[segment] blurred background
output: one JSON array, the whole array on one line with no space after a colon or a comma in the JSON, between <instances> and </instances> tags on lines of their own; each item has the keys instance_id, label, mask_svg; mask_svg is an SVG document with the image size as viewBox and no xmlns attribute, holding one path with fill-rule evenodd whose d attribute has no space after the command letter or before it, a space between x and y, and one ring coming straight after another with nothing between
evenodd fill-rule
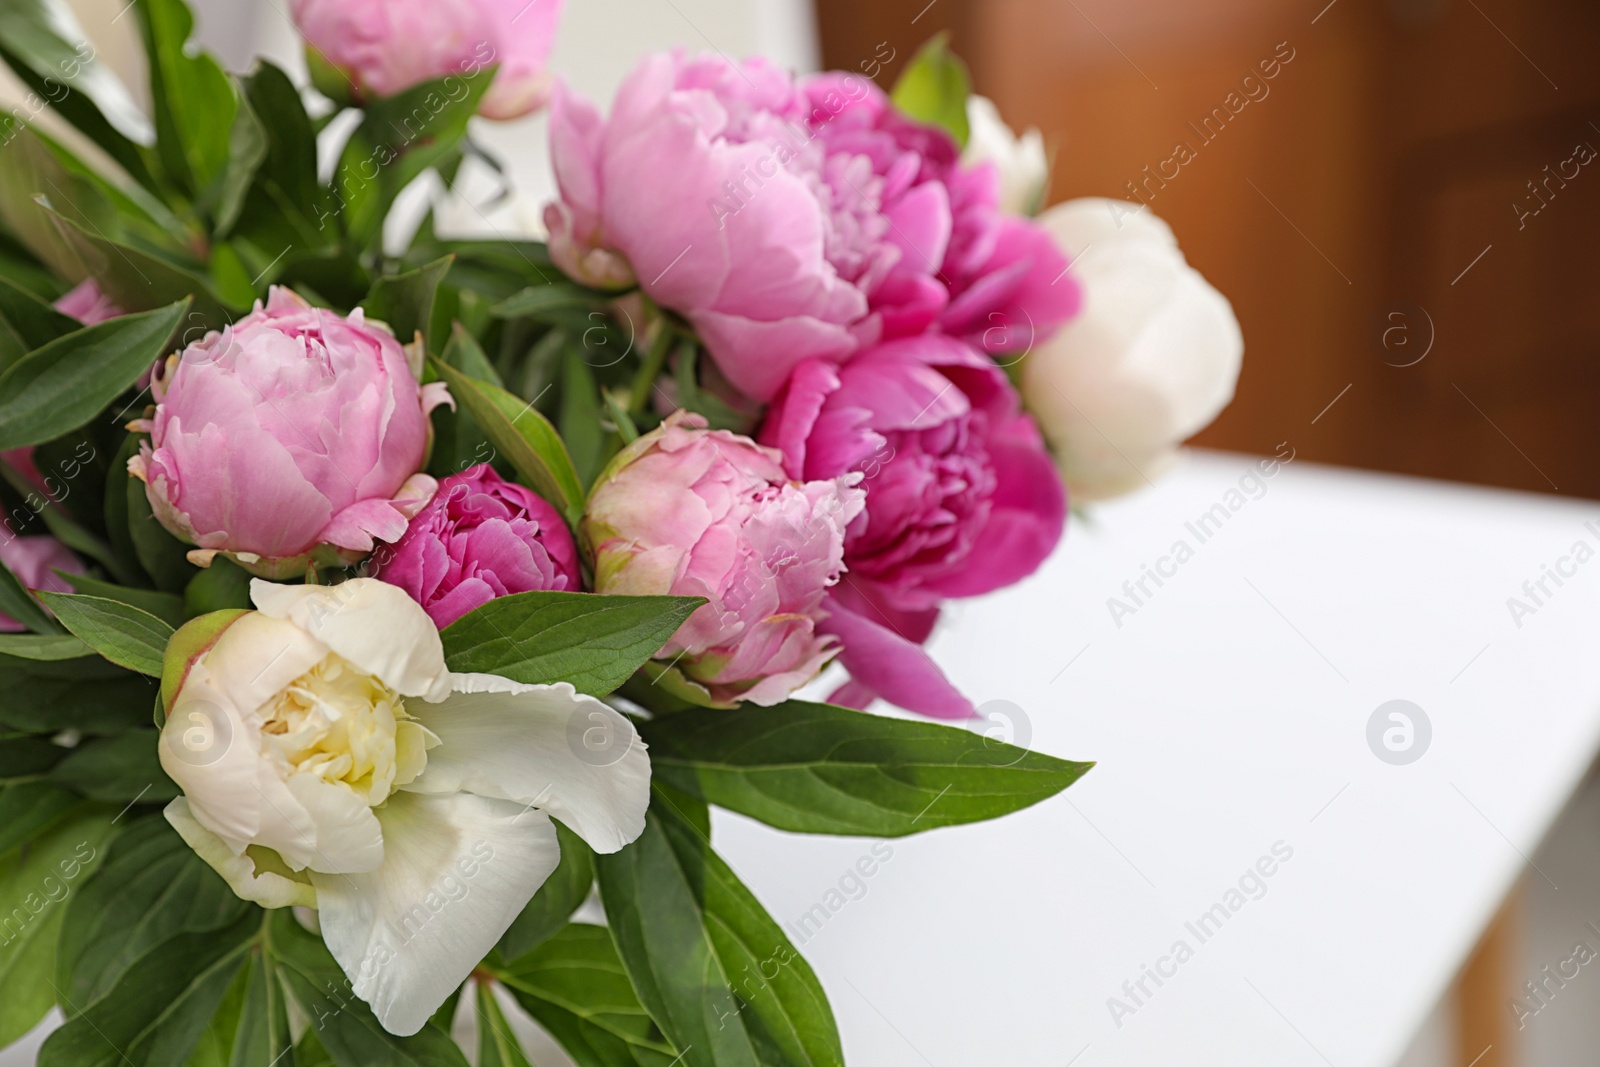
<instances>
[{"instance_id":1,"label":"blurred background","mask_svg":"<svg viewBox=\"0 0 1600 1067\"><path fill-rule=\"evenodd\" d=\"M1052 200L1097 194L1146 204L1173 226L1191 263L1234 302L1248 351L1236 401L1196 444L1264 454L1291 436L1301 459L1548 493L1600 498L1600 468L1591 446L1600 405L1600 164L1600 5L1563 0L873 0L571 0L552 66L575 86L603 102L643 52L676 45L738 57L760 53L794 69L847 68L891 85L919 45L941 30L970 65L976 90L992 98L1013 128L1038 127L1055 153ZM1512 898L1415 1042L1404 1067L1567 1067L1595 1062L1600 1040L1600 982L1576 983L1522 1030L1508 1005L1524 978L1570 953L1569 932L1600 917L1600 794L1592 781L1534 859L1563 889L1535 880ZM530 232L550 191L542 118L484 128L480 137L518 176L510 196L485 172L441 210L441 229L505 234ZM200 38L240 69L258 52L304 72L284 0L197 0ZM142 77L124 0L76 0L89 36L134 85ZM1396 908L1426 909L1397 889Z\"/></svg>"}]
</instances>

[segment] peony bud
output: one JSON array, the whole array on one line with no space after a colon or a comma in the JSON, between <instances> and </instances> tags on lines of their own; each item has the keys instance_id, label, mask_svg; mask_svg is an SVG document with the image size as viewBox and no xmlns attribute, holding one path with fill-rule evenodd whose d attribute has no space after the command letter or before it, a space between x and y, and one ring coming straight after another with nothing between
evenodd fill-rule
<instances>
[{"instance_id":1,"label":"peony bud","mask_svg":"<svg viewBox=\"0 0 1600 1067\"><path fill-rule=\"evenodd\" d=\"M1073 261L1072 271L1085 289L1085 307L1079 317L1021 361L1021 382L1025 399L1054 448L1070 491L1080 500L1102 499L1129 492L1173 464L1180 444L1210 423L1232 398L1242 360L1243 338L1229 302L1186 262L1168 225L1147 210L1114 200L1085 198L1055 206L1039 219Z\"/></svg>"},{"instance_id":2,"label":"peony bud","mask_svg":"<svg viewBox=\"0 0 1600 1067\"><path fill-rule=\"evenodd\" d=\"M608 594L701 596L707 599L657 655L724 705L743 700L771 706L812 678L837 651L835 640L818 632L824 596L842 574L845 529L864 506L859 474L800 483L787 480L779 453L727 431L708 431L701 416L680 412L621 452L601 478L590 497L582 534L594 551L596 592Z\"/></svg>"},{"instance_id":3,"label":"peony bud","mask_svg":"<svg viewBox=\"0 0 1600 1067\"><path fill-rule=\"evenodd\" d=\"M79 320L84 326L93 326L121 316L126 313L106 296L93 278L88 278L54 302L54 308L63 314Z\"/></svg>"},{"instance_id":4,"label":"peony bud","mask_svg":"<svg viewBox=\"0 0 1600 1067\"><path fill-rule=\"evenodd\" d=\"M376 541L394 542L406 532L407 522L432 496L437 483L422 472L430 437L429 410L450 400L442 385L419 386L407 352L387 330L365 320L359 309L347 317L312 307L286 289L273 288L266 303L222 333L213 332L167 360L152 384L158 405L153 419L133 424L152 436L130 463L130 473L144 481L155 516L174 535L200 549L190 559L204 566L220 551L258 575L281 577L303 571L308 561L351 563L372 550Z\"/></svg>"},{"instance_id":5,"label":"peony bud","mask_svg":"<svg viewBox=\"0 0 1600 1067\"><path fill-rule=\"evenodd\" d=\"M553 85L546 64L565 0L295 0L291 4L294 20L307 41L314 70L322 69L334 95L345 98L353 85L355 100L388 97L430 80L469 75L497 65L494 82L480 105L480 114L491 119L515 119L544 106Z\"/></svg>"},{"instance_id":6,"label":"peony bud","mask_svg":"<svg viewBox=\"0 0 1600 1067\"><path fill-rule=\"evenodd\" d=\"M86 569L74 554L53 537L45 535L19 537L13 535L7 526L0 522L0 560L15 576L26 590L71 593L72 589L55 571L81 574ZM22 624L0 612L0 632L19 632L26 629Z\"/></svg>"},{"instance_id":7,"label":"peony bud","mask_svg":"<svg viewBox=\"0 0 1600 1067\"><path fill-rule=\"evenodd\" d=\"M556 509L528 488L504 480L485 463L444 479L433 501L414 517L402 539L376 552L371 576L401 587L426 610L441 630L480 605L502 595L539 590L579 590L581 582L576 549L571 535Z\"/></svg>"},{"instance_id":8,"label":"peony bud","mask_svg":"<svg viewBox=\"0 0 1600 1067\"><path fill-rule=\"evenodd\" d=\"M966 103L970 135L962 156L962 163L968 167L991 163L1000 177L1000 209L1016 215L1035 215L1042 206L1048 191L1051 169L1042 136L1037 129L1029 128L1020 137L1005 123L993 102L985 97L972 94Z\"/></svg>"}]
</instances>

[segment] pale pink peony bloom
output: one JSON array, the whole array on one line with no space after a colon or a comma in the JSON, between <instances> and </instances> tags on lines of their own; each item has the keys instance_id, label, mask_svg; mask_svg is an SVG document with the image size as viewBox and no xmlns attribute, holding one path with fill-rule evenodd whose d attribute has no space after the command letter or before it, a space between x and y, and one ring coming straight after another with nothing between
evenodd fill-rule
<instances>
[{"instance_id":1,"label":"pale pink peony bloom","mask_svg":"<svg viewBox=\"0 0 1600 1067\"><path fill-rule=\"evenodd\" d=\"M877 341L935 330L965 339L992 354L1023 351L1075 313L1080 297L1065 258L1041 228L1000 210L1000 177L992 163L963 168L956 144L945 132L903 117L871 82L852 74L831 73L796 79L759 59L735 66L723 58L660 54L648 57L621 86L609 119L577 94L559 90L552 105L551 146L561 197L546 210L552 256L565 273L589 285L618 288L637 281L654 301L689 318L730 383L757 400L770 400L798 364L813 357L837 362Z\"/></svg>"},{"instance_id":2,"label":"pale pink peony bloom","mask_svg":"<svg viewBox=\"0 0 1600 1067\"><path fill-rule=\"evenodd\" d=\"M213 332L167 359L152 382L157 408L153 419L133 424L152 436L130 463L130 473L144 481L154 514L172 534L202 550L190 557L203 565L221 551L260 576L283 577L302 571L308 561L353 563L380 542L396 542L438 485L422 472L430 442L429 410L450 399L442 384L420 386L411 355L385 328L366 322L359 308L347 317L312 307L288 290L274 287L267 303L222 332Z\"/></svg>"},{"instance_id":3,"label":"pale pink peony bloom","mask_svg":"<svg viewBox=\"0 0 1600 1067\"><path fill-rule=\"evenodd\" d=\"M602 476L590 498L583 535L594 551L596 591L603 594L700 596L707 599L657 655L721 703L777 704L810 679L837 653L837 642L819 631L824 597L842 573L845 529L861 510L860 474L798 483L787 478L778 453L728 431L708 431L701 416L676 412L664 425L627 446Z\"/></svg>"},{"instance_id":4,"label":"pale pink peony bloom","mask_svg":"<svg viewBox=\"0 0 1600 1067\"><path fill-rule=\"evenodd\" d=\"M292 14L315 59L328 63L351 82L358 99L390 97L423 82L472 74L489 67L498 67L494 82L480 105L480 114L491 119L514 119L530 113L546 103L553 83L546 66L565 0L292 0Z\"/></svg>"},{"instance_id":5,"label":"pale pink peony bloom","mask_svg":"<svg viewBox=\"0 0 1600 1067\"><path fill-rule=\"evenodd\" d=\"M432 502L411 520L408 530L398 542L375 553L370 576L401 587L426 610L441 630L476 608L502 595L533 591L581 591L581 575L574 540L557 510L529 488L504 480L485 463L443 479Z\"/></svg>"},{"instance_id":6,"label":"pale pink peony bloom","mask_svg":"<svg viewBox=\"0 0 1600 1067\"><path fill-rule=\"evenodd\" d=\"M85 569L81 561L54 537L43 535L18 537L13 535L7 526L0 522L0 560L27 590L71 593L73 588L54 571L82 574ZM22 624L0 612L0 632L20 632L27 628Z\"/></svg>"}]
</instances>

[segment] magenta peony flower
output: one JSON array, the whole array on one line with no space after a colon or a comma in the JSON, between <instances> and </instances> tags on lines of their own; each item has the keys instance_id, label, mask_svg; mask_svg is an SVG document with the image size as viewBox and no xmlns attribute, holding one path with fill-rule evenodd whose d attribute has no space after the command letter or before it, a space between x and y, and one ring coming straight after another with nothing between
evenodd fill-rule
<instances>
[{"instance_id":1,"label":"magenta peony flower","mask_svg":"<svg viewBox=\"0 0 1600 1067\"><path fill-rule=\"evenodd\" d=\"M67 293L60 297L53 305L57 311L78 320L85 326L92 326L126 314L101 291L94 278L87 278Z\"/></svg>"},{"instance_id":2,"label":"magenta peony flower","mask_svg":"<svg viewBox=\"0 0 1600 1067\"><path fill-rule=\"evenodd\" d=\"M836 642L818 629L824 595L841 577L845 528L862 508L859 474L797 483L787 479L778 453L727 431L708 431L701 416L680 412L623 450L603 474L590 497L582 534L595 555L595 590L602 594L703 596L708 600L657 654L722 704L744 700L771 706L812 678L837 651Z\"/></svg>"},{"instance_id":3,"label":"magenta peony flower","mask_svg":"<svg viewBox=\"0 0 1600 1067\"><path fill-rule=\"evenodd\" d=\"M1021 411L1016 392L992 360L959 340L930 335L885 343L837 367L821 360L802 363L769 411L759 439L782 450L789 474L814 480L864 473L865 511L850 524L845 541L846 581L830 595L822 630L844 641L840 658L855 680L847 696L861 702L877 694L907 709L942 717L970 717L973 706L955 690L921 649L946 598L983 594L1016 582L1034 571L1057 545L1065 526L1066 494L1032 419Z\"/></svg>"},{"instance_id":4,"label":"magenta peony flower","mask_svg":"<svg viewBox=\"0 0 1600 1067\"><path fill-rule=\"evenodd\" d=\"M963 169L955 142L942 130L914 123L897 112L871 82L850 74L825 74L798 80L757 59L736 67L723 58L647 57L622 86L609 120L578 95L559 91L552 107L551 144L561 198L546 209L552 255L566 273L593 286L619 286L636 279L654 301L688 316L730 382L756 399L769 401L800 362L810 358L839 361L866 344L936 329L963 337L993 353L1021 351L1075 313L1080 298L1064 257L1043 230L999 210L999 175L991 163Z\"/></svg>"},{"instance_id":5,"label":"magenta peony flower","mask_svg":"<svg viewBox=\"0 0 1600 1067\"><path fill-rule=\"evenodd\" d=\"M86 569L74 554L53 537L45 535L14 537L8 527L0 522L0 560L16 577L25 588L31 590L70 593L73 588L54 572L59 570L80 575ZM22 624L0 612L0 632L19 632L27 629Z\"/></svg>"},{"instance_id":6,"label":"magenta peony flower","mask_svg":"<svg viewBox=\"0 0 1600 1067\"><path fill-rule=\"evenodd\" d=\"M581 582L576 546L558 511L530 489L504 480L486 463L443 479L435 498L412 519L404 536L392 546L384 546L374 555L371 576L401 587L426 610L440 630L474 609L501 595L540 590L580 590Z\"/></svg>"},{"instance_id":7,"label":"magenta peony flower","mask_svg":"<svg viewBox=\"0 0 1600 1067\"><path fill-rule=\"evenodd\" d=\"M130 462L130 473L144 481L155 515L170 532L201 550L190 557L204 566L220 551L263 577L284 577L303 570L308 560L351 562L373 549L375 541L395 542L406 532L407 522L432 496L438 483L422 472L430 437L429 410L450 398L441 384L420 387L408 353L387 330L366 322L360 309L345 317L311 306L286 289L274 287L266 304L221 333L213 332L166 361L152 384L158 405L153 420L133 424L152 438Z\"/></svg>"},{"instance_id":8,"label":"magenta peony flower","mask_svg":"<svg viewBox=\"0 0 1600 1067\"><path fill-rule=\"evenodd\" d=\"M357 97L387 97L430 80L471 74L494 65L498 67L494 82L479 107L483 117L514 120L544 105L553 82L545 67L565 0L291 0L293 18L317 61L331 65L354 85Z\"/></svg>"}]
</instances>

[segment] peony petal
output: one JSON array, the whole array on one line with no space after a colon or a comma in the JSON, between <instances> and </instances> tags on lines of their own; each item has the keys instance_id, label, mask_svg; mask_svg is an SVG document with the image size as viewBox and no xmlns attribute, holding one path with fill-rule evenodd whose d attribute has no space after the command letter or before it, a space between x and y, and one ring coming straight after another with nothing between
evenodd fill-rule
<instances>
[{"instance_id":1,"label":"peony petal","mask_svg":"<svg viewBox=\"0 0 1600 1067\"><path fill-rule=\"evenodd\" d=\"M445 667L442 642L428 614L400 588L372 578L357 578L335 586L286 586L253 579L251 586L251 598L263 615L290 621L346 659L405 696L441 701L450 692L450 676Z\"/></svg>"},{"instance_id":2,"label":"peony petal","mask_svg":"<svg viewBox=\"0 0 1600 1067\"><path fill-rule=\"evenodd\" d=\"M838 661L850 671L858 687L853 694L857 700L862 694L862 687L905 709L933 717L953 719L971 718L976 714L971 702L954 687L922 647L893 631L830 600L830 615L818 627L820 631L838 636L844 645Z\"/></svg>"},{"instance_id":3,"label":"peony petal","mask_svg":"<svg viewBox=\"0 0 1600 1067\"><path fill-rule=\"evenodd\" d=\"M414 709L418 720L440 737L441 744L429 752L427 770L407 789L428 793L469 792L536 807L561 820L599 853L615 853L641 834L649 798L650 770L646 749L629 719L595 698L578 694L570 684L524 685L494 675L453 674L453 694L441 703Z\"/></svg>"},{"instance_id":4,"label":"peony petal","mask_svg":"<svg viewBox=\"0 0 1600 1067\"><path fill-rule=\"evenodd\" d=\"M386 844L382 868L366 874L338 876L314 875L323 940L351 981L354 993L371 1005L380 1023L390 1032L404 1037L416 1033L489 951L558 864L559 848L553 825L545 815L516 803L470 795L430 796L399 793L380 810Z\"/></svg>"},{"instance_id":5,"label":"peony petal","mask_svg":"<svg viewBox=\"0 0 1600 1067\"><path fill-rule=\"evenodd\" d=\"M316 907L316 890L311 884L268 869L261 869L251 856L235 854L225 841L201 825L194 817L187 800L182 796L169 803L164 813L166 819L192 849L224 878L239 897L267 908L299 906Z\"/></svg>"}]
</instances>

